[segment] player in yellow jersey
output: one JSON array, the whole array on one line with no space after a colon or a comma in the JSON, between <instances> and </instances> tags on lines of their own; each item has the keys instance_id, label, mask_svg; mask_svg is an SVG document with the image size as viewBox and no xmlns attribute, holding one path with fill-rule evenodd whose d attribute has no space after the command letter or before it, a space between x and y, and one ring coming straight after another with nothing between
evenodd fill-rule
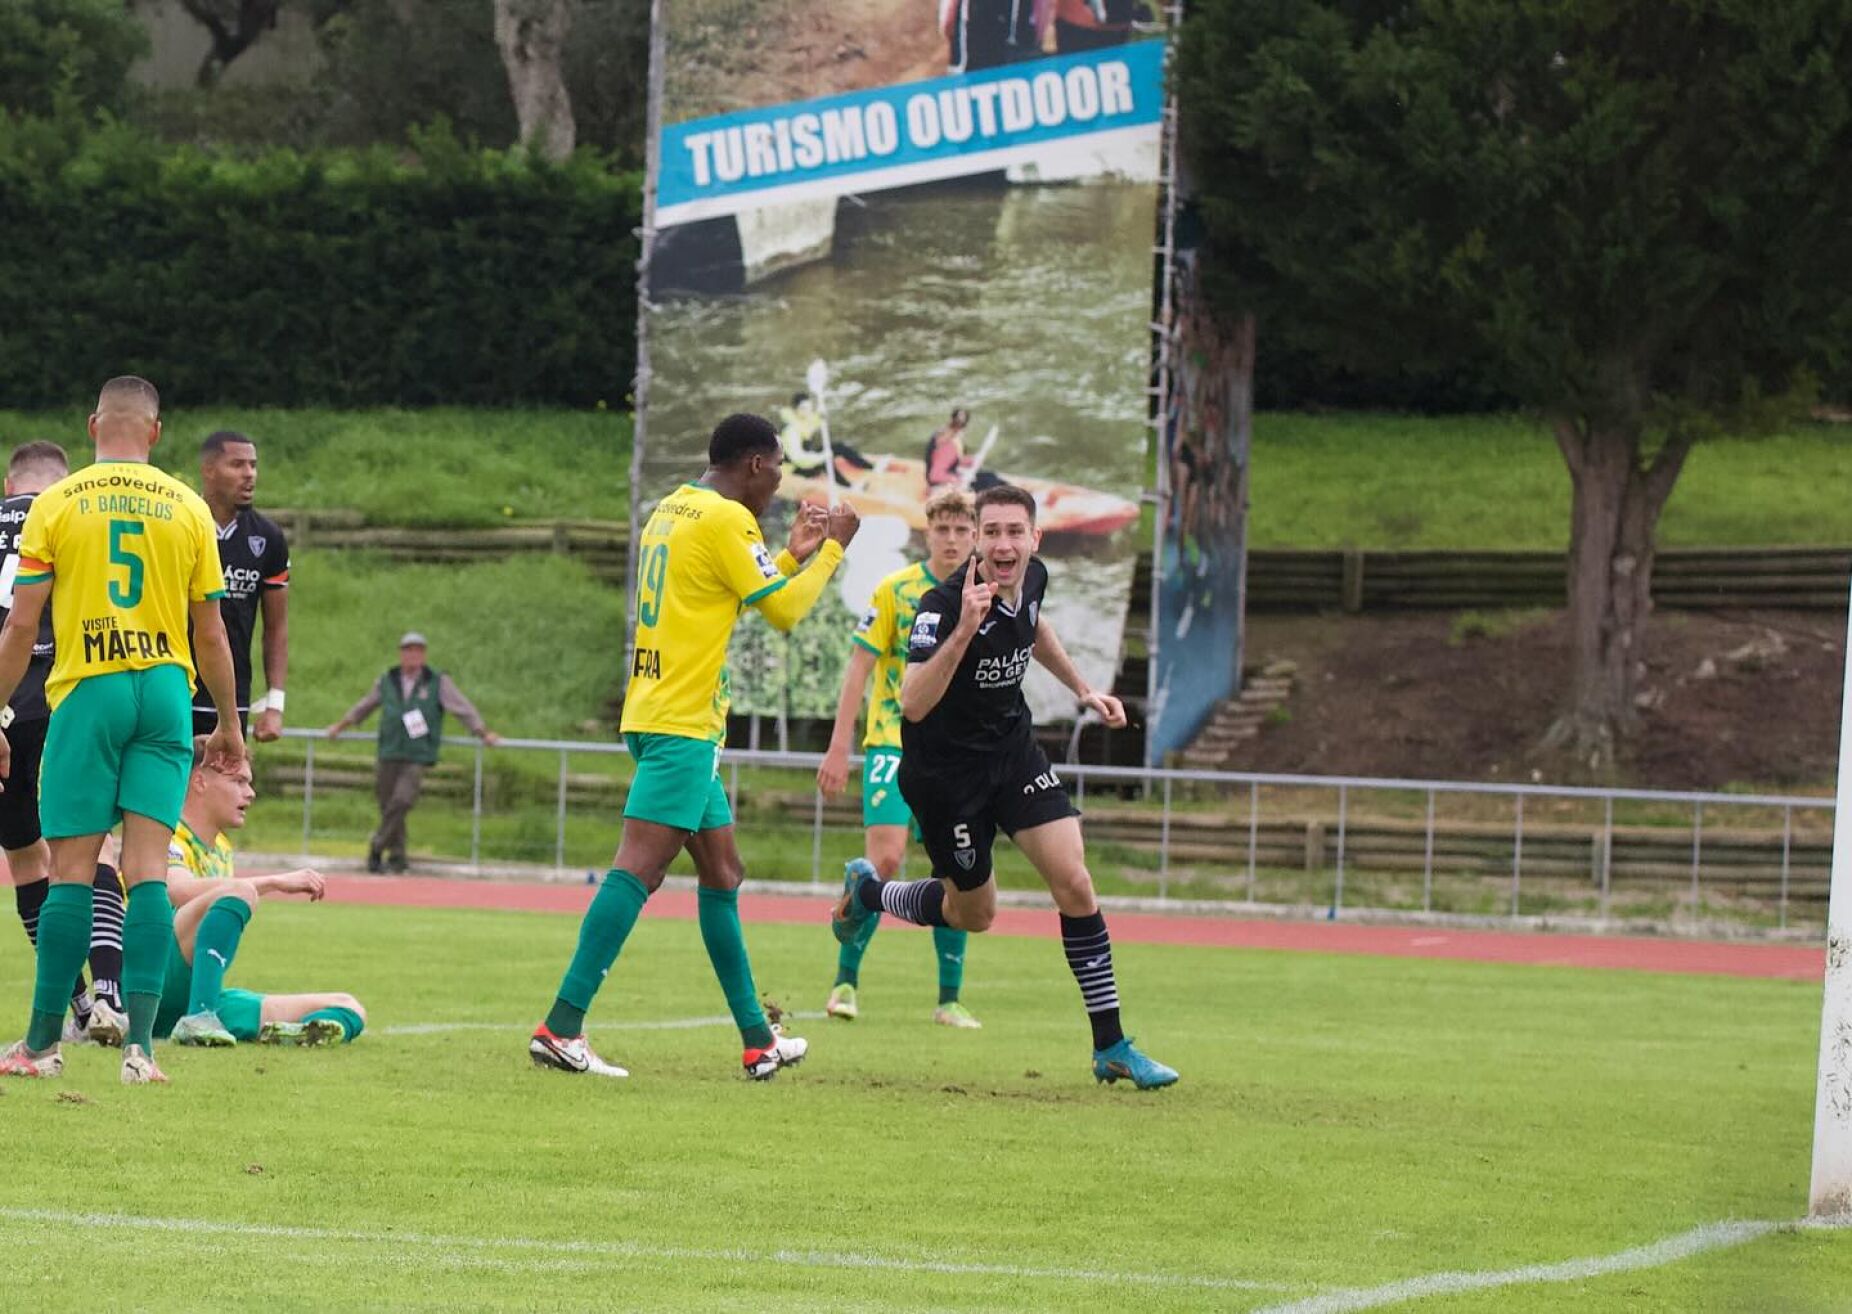
<instances>
[{"instance_id":1,"label":"player in yellow jersey","mask_svg":"<svg viewBox=\"0 0 1852 1314\"><path fill-rule=\"evenodd\" d=\"M269 876L237 877L229 832L242 827L255 794L248 762L229 769L206 765L206 739L197 738L184 807L167 852L168 888L176 910L165 983L154 1034L181 1044L218 1047L244 1042L311 1045L354 1040L364 1028L366 1013L359 1001L345 992L269 996L224 985L244 932L265 898L301 894L316 902L324 896L323 878L307 868Z\"/></svg>"},{"instance_id":2,"label":"player in yellow jersey","mask_svg":"<svg viewBox=\"0 0 1852 1314\"><path fill-rule=\"evenodd\" d=\"M13 607L0 634L0 702L10 696L26 668L44 607L51 605L56 653L45 691L52 710L41 766L41 823L52 852L53 883L40 914L37 972L29 1034L0 1057L0 1074L44 1077L60 1073L59 1032L68 987L89 948L96 863L106 833L122 824L121 871L128 893L123 932L123 990L130 1022L121 1071L126 1085L166 1081L152 1057L153 1033L172 935L173 911L165 885L167 847L181 813L192 757L190 690L194 678L193 645L220 718L205 752L212 764L234 769L245 757L236 711L233 666L217 602L224 590L211 514L198 494L147 462L161 431L158 394L150 383L128 375L105 383L89 425L98 460L40 493L24 523ZM0 735L0 779L10 773L10 747Z\"/></svg>"},{"instance_id":3,"label":"player in yellow jersey","mask_svg":"<svg viewBox=\"0 0 1852 1314\"><path fill-rule=\"evenodd\" d=\"M971 557L976 518L970 495L956 483L935 493L924 506L929 559L888 575L877 586L853 638L854 646L845 676L830 743L817 777L819 790L828 797L844 790L856 721L872 673L874 686L868 700L862 778L865 858L850 862L845 878L852 881L864 867L886 881L897 875L903 862L912 816L897 784L901 755L901 686L907 663L908 643L920 597L951 575ZM982 1025L960 1000L967 936L964 930L948 926L933 928L940 992L932 1020L946 1026L974 1029ZM874 914L839 948L837 977L826 1006L826 1015L852 1021L858 1014L859 967L880 918Z\"/></svg>"},{"instance_id":4,"label":"player in yellow jersey","mask_svg":"<svg viewBox=\"0 0 1852 1314\"><path fill-rule=\"evenodd\" d=\"M624 1077L627 1071L598 1057L584 1040L584 1017L651 893L659 887L674 856L686 847L698 872L699 929L743 1042L747 1076L763 1080L804 1057L806 1042L773 1032L759 1003L737 913L737 890L744 876L728 800L717 773L730 697L725 664L730 634L743 607L754 606L776 628L787 631L812 609L860 524L852 508L801 507L786 551L773 558L756 523L780 485L781 447L777 430L765 418L736 413L721 421L710 438L707 471L658 503L639 540L634 650L621 727L636 765L614 863L581 923L579 942L552 1008L529 1042L534 1064L571 1073Z\"/></svg>"}]
</instances>

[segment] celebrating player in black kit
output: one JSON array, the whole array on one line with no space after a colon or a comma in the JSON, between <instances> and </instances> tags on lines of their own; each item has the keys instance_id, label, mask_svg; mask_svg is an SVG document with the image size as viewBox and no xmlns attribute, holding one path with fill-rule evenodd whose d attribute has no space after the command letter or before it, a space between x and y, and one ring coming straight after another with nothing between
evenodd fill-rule
<instances>
[{"instance_id":1,"label":"celebrating player in black kit","mask_svg":"<svg viewBox=\"0 0 1852 1314\"><path fill-rule=\"evenodd\" d=\"M1039 662L1114 728L1126 723L1119 700L1090 689L1064 650L1050 622L1040 615L1048 575L1034 553L1039 544L1033 496L1020 489L1003 485L978 494L977 556L922 598L915 617L901 699L904 718L899 786L920 828L934 875L914 882L881 881L863 866L849 874L831 923L839 940L852 940L867 917L883 911L916 924L982 932L992 923L997 902L990 855L998 828L1008 834L1045 881L1058 908L1065 955L1079 984L1094 1036L1093 1072L1102 1083L1128 1079L1141 1089L1169 1086L1179 1074L1134 1048L1122 1031L1109 937L1086 864L1078 813L1033 735L1033 723L1020 686L1031 660Z\"/></svg>"},{"instance_id":2,"label":"celebrating player in black kit","mask_svg":"<svg viewBox=\"0 0 1852 1314\"><path fill-rule=\"evenodd\" d=\"M255 712L254 739L267 742L281 737L287 667L287 589L290 560L286 537L274 522L252 509L258 461L254 442L241 432L221 430L208 435L201 447L201 490L217 525L219 554L227 591L220 607L234 662L238 708L246 730ZM260 607L264 626L263 661L267 693L256 707L251 704L252 669L251 648ZM218 719L203 683L194 694L194 734L210 734Z\"/></svg>"}]
</instances>

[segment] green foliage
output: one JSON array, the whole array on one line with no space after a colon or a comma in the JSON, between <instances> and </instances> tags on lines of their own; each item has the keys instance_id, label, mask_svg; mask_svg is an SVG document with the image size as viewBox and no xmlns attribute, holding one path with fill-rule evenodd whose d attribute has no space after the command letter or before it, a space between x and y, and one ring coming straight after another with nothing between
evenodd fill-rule
<instances>
[{"instance_id":1,"label":"green foliage","mask_svg":"<svg viewBox=\"0 0 1852 1314\"><path fill-rule=\"evenodd\" d=\"M1791 0L1754 6L1735 0L1461 0L1457 3L1206 0L1190 7L1179 58L1187 142L1214 265L1212 292L1224 304L1258 311L1263 345L1273 335L1358 371L1428 373L1489 366L1519 401L1600 426L1634 428L1701 410L1720 424L1744 424L1740 402L1785 393L1803 365L1831 378L1846 368L1852 321L1852 0Z\"/></svg>"},{"instance_id":2,"label":"green foliage","mask_svg":"<svg viewBox=\"0 0 1852 1314\"><path fill-rule=\"evenodd\" d=\"M123 112L130 101L129 67L149 48L146 33L121 0L7 0L0 4L0 111L45 116L61 110Z\"/></svg>"},{"instance_id":3,"label":"green foliage","mask_svg":"<svg viewBox=\"0 0 1852 1314\"><path fill-rule=\"evenodd\" d=\"M1481 1272L1615 1254L1718 1219L1790 1219L1803 1204L1820 1021L1818 983L1149 945L1122 934L1113 949L1132 1030L1185 1078L1161 1096L1095 1086L1086 1070L1088 1035L1072 978L1044 938L972 937L964 993L985 1029L955 1034L929 1024L935 972L930 937L883 925L863 967L862 1018L852 1025L799 1016L810 1058L763 1089L744 1084L724 1013L697 927L663 894L629 940L590 1017L592 1043L634 1074L621 1084L533 1071L523 1049L573 950L579 916L266 901L245 933L227 984L256 990L351 990L370 1014L358 1042L325 1050L160 1048L171 1091L122 1088L113 1051L69 1046L59 1081L11 1081L0 1096L13 1171L0 1221L0 1258L53 1308L185 1308L350 1309L765 1310L1255 1311L1439 1272ZM1518 1314L1841 1309L1852 1277L1852 1234L1797 1229L1659 1267L1452 1294L1400 1307ZM792 1010L819 1010L837 955L820 923L748 927L757 985ZM16 928L0 965L0 996L23 1008L33 963ZM72 1164L73 1146L105 1142L135 1147Z\"/></svg>"},{"instance_id":4,"label":"green foliage","mask_svg":"<svg viewBox=\"0 0 1852 1314\"><path fill-rule=\"evenodd\" d=\"M42 123L0 124L0 205L9 215L9 241L0 247L0 398L14 405L61 405L85 401L99 379L128 370L154 378L170 401L258 405L594 403L628 396L634 357L637 179L582 156L554 166L519 152L471 151L442 128L413 134L414 163L388 148L304 154L283 150L240 161L189 147L161 147L124 128L63 137Z\"/></svg>"}]
</instances>

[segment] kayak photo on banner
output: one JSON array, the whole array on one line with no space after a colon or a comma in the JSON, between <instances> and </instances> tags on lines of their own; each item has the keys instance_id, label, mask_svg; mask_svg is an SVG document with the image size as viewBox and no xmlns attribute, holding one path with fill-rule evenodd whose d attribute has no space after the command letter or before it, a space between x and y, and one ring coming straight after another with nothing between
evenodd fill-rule
<instances>
[{"instance_id":1,"label":"kayak photo on banner","mask_svg":"<svg viewBox=\"0 0 1852 1314\"><path fill-rule=\"evenodd\" d=\"M787 637L749 616L737 631L730 660L734 713L798 718L833 717L853 628L881 577L925 557L923 503L942 485L1011 482L1035 494L1050 582L1047 611L1088 681L1109 689L1119 661L1148 475L1147 395L1165 32L1155 6L1116 0L851 0L825 5L784 0L662 0L645 341L639 516L703 463L707 435L717 418L741 409L770 416L785 436L784 485L762 524L768 543L782 543L798 501L851 503L864 523L843 567L813 614ZM1039 719L1072 719L1074 699L1036 668L1027 693Z\"/></svg>"}]
</instances>

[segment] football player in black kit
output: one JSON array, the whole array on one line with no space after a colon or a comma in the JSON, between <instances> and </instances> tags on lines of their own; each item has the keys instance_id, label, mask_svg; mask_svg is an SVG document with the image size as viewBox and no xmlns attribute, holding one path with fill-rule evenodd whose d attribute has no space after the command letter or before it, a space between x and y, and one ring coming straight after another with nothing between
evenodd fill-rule
<instances>
[{"instance_id":1,"label":"football player in black kit","mask_svg":"<svg viewBox=\"0 0 1852 1314\"><path fill-rule=\"evenodd\" d=\"M274 522L252 509L258 467L255 443L243 433L221 429L205 438L200 453L201 491L217 525L219 554L227 590L220 606L235 666L238 707L246 729L259 742L275 741L281 736L287 666L287 589L290 560L285 534ZM267 694L255 707L251 702L252 673L251 648L260 609L264 627L263 660ZM194 694L194 734L210 734L217 720L209 695L201 684Z\"/></svg>"},{"instance_id":2,"label":"football player in black kit","mask_svg":"<svg viewBox=\"0 0 1852 1314\"><path fill-rule=\"evenodd\" d=\"M853 939L866 917L881 911L916 924L983 932L994 918L997 899L990 855L998 829L1008 834L1046 882L1059 911L1064 953L1079 984L1094 1035L1093 1073L1100 1082L1130 1079L1140 1090L1168 1086L1179 1074L1136 1049L1121 1028L1109 937L1087 869L1078 812L1033 736L1032 719L1020 686L1031 660L1040 663L1113 728L1126 724L1120 700L1087 686L1041 609L1049 576L1034 554L1039 544L1033 496L1018 488L1000 485L977 495L977 556L920 600L909 644L909 663L902 689L903 749L898 784L921 830L933 875L917 882L882 881L861 865L849 874L831 922L839 940Z\"/></svg>"},{"instance_id":3,"label":"football player in black kit","mask_svg":"<svg viewBox=\"0 0 1852 1314\"><path fill-rule=\"evenodd\" d=\"M39 915L49 889L50 851L41 834L38 805L38 771L50 715L44 687L53 661L53 636L49 608L43 615L26 675L0 715L0 722L13 746L12 769L0 794L0 848L4 849L15 891L16 907L30 941L36 946ZM0 503L0 623L12 608L14 583L19 567L19 542L24 521L36 495L68 474L67 454L56 444L41 441L23 444L12 452L6 470L4 503ZM91 1002L80 971L73 985L72 1010L63 1038L67 1043L82 1040L90 1020Z\"/></svg>"}]
</instances>

